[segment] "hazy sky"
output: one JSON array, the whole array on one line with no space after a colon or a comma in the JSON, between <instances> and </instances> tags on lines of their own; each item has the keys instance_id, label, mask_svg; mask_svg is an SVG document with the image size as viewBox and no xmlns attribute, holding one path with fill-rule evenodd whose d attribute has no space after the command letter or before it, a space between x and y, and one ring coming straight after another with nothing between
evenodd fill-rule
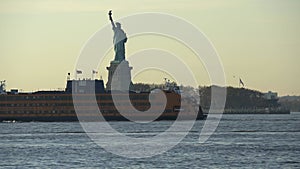
<instances>
[{"instance_id":1,"label":"hazy sky","mask_svg":"<svg viewBox=\"0 0 300 169\"><path fill-rule=\"evenodd\" d=\"M17 88L29 91L43 89L65 88L66 74L73 71L78 56L81 49L90 36L108 23L107 11L113 9L115 19L142 12L160 12L172 14L183 18L197 27L209 38L218 52L224 67L227 84L233 86L238 86L238 77L242 78L247 88L255 89L265 92L269 90L276 91L281 95L300 95L300 71L299 67L300 59L300 0L294 0L175 0L132 0L128 1L96 0L0 0L0 80L7 80L7 89ZM107 76L105 75L108 62L99 67L99 71L105 81ZM129 39L127 45L129 53L135 41ZM202 85L210 85L209 80L204 76ZM143 81L142 77L135 77L136 81ZM158 84L163 80L153 79ZM108 61L113 59L112 51ZM126 23L124 27L126 32Z\"/></svg>"}]
</instances>

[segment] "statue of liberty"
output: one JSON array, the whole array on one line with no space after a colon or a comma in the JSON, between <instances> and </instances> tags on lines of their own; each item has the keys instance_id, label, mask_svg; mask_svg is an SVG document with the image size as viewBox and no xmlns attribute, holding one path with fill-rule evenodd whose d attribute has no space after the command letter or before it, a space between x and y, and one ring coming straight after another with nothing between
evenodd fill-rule
<instances>
[{"instance_id":1,"label":"statue of liberty","mask_svg":"<svg viewBox=\"0 0 300 169\"><path fill-rule=\"evenodd\" d=\"M114 45L115 57L114 61L116 61L120 62L124 60L125 60L125 43L127 42L127 38L125 33L121 28L121 24L118 22L114 23L113 19L112 18L112 11L110 10L108 14L109 15L109 19L111 22L113 31L114 31L113 43Z\"/></svg>"}]
</instances>

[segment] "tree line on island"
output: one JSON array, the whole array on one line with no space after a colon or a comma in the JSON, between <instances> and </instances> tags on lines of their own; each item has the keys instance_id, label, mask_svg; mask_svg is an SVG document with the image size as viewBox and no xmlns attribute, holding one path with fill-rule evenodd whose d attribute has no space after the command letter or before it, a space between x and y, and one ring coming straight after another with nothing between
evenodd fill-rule
<instances>
[{"instance_id":1,"label":"tree line on island","mask_svg":"<svg viewBox=\"0 0 300 169\"><path fill-rule=\"evenodd\" d=\"M226 98L225 111L238 110L267 110L284 109L294 111L300 111L300 97L297 97L298 99L289 100L285 97L269 99L265 97L265 93L255 90L244 88L240 88L230 86L226 88L227 93ZM211 102L211 94L212 88L218 89L223 87L215 86L200 86L196 88L189 86L180 86L180 89L192 94L194 93L195 95L190 97L197 96L197 93L200 97L200 104L203 109L209 109ZM166 85L162 84L155 84L135 83L134 86L134 90L140 92L149 92L154 89L164 89Z\"/></svg>"}]
</instances>

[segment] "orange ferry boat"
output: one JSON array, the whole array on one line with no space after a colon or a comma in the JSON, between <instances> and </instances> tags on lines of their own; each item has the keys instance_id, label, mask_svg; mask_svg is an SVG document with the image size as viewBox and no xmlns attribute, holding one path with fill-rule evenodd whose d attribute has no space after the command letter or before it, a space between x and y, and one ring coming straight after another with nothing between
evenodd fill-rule
<instances>
[{"instance_id":1,"label":"orange ferry boat","mask_svg":"<svg viewBox=\"0 0 300 169\"><path fill-rule=\"evenodd\" d=\"M138 113L129 113L128 102L118 99L118 101L122 111L127 111L127 115L125 116L118 111L114 103L112 96L112 91L105 91L103 80L68 80L65 91L39 91L31 93L19 93L16 89L9 92L5 92L5 83L1 81L0 92L0 122L7 121L21 121L25 122L32 121L55 122L68 121L78 121L78 111L85 121L98 121L99 110L106 121L127 121L131 118L125 118L131 116L135 119L142 120L147 120L151 119L158 120L176 120L180 111L180 120L190 120L195 119L200 120L205 118L201 109L201 107L195 107L187 101L182 100L180 93L174 89L163 90L167 100L165 108L157 117L156 107L161 107L161 102L160 97L155 97L155 93L150 96L154 96L150 106L149 97L152 92L134 92L124 93L120 92L116 94L118 98L124 98L129 95L130 101L133 107L137 110L139 110ZM80 94L81 88L88 89L92 91L81 93ZM72 87L74 90L74 86L78 92L76 93L72 92ZM93 98L97 104L92 104L91 98ZM153 112L146 111L151 107L152 107ZM76 106L75 103L74 97L76 97Z\"/></svg>"}]
</instances>

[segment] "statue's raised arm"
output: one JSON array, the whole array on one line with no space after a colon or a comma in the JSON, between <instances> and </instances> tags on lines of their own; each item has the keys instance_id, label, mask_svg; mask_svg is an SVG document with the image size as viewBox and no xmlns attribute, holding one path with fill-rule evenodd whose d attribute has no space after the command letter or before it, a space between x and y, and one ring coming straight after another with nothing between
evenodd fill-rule
<instances>
[{"instance_id":1,"label":"statue's raised arm","mask_svg":"<svg viewBox=\"0 0 300 169\"><path fill-rule=\"evenodd\" d=\"M112 10L110 10L108 14L109 16L109 20L110 20L113 27L114 29L116 27L114 22L112 18Z\"/></svg>"}]
</instances>

